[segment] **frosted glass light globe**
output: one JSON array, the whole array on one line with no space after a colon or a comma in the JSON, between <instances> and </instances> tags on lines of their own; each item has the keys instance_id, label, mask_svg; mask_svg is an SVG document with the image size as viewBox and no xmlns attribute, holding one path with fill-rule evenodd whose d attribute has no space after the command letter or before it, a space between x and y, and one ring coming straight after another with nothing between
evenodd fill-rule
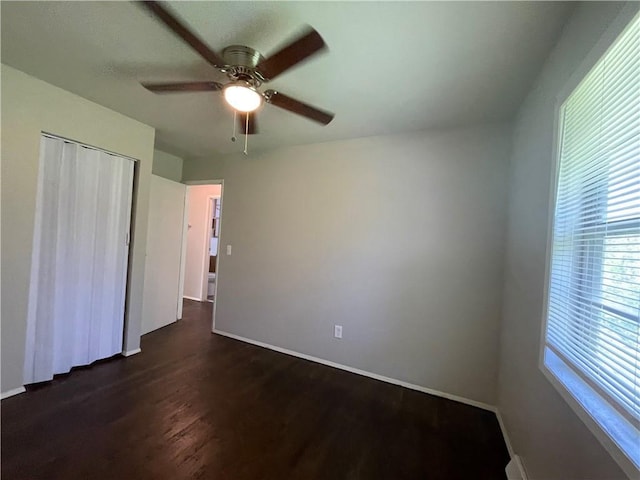
<instances>
[{"instance_id":1,"label":"frosted glass light globe","mask_svg":"<svg viewBox=\"0 0 640 480\"><path fill-rule=\"evenodd\" d=\"M237 84L232 84L224 87L224 98L229 105L236 110L242 112L251 112L256 110L262 103L262 95L249 85Z\"/></svg>"}]
</instances>

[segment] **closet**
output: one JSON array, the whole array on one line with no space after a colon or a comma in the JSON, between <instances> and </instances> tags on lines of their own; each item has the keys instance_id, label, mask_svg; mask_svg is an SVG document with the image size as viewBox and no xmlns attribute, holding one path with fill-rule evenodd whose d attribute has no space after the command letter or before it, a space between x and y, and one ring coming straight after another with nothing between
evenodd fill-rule
<instances>
[{"instance_id":1,"label":"closet","mask_svg":"<svg viewBox=\"0 0 640 480\"><path fill-rule=\"evenodd\" d=\"M25 384L49 380L56 374L68 372L74 366L86 365L122 352L134 166L134 160L43 133L41 138L39 174L27 324L25 370Z\"/></svg>"}]
</instances>

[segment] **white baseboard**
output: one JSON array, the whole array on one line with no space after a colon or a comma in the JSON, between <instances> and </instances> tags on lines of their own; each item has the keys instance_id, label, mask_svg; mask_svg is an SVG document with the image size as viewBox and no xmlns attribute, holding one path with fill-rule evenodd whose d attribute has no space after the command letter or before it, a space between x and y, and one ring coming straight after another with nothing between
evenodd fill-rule
<instances>
[{"instance_id":1,"label":"white baseboard","mask_svg":"<svg viewBox=\"0 0 640 480\"><path fill-rule=\"evenodd\" d=\"M527 480L526 471L520 457L516 455L501 414L499 408L495 407L495 412L511 461L510 461L505 470L509 480L513 479L522 480Z\"/></svg>"},{"instance_id":2,"label":"white baseboard","mask_svg":"<svg viewBox=\"0 0 640 480\"><path fill-rule=\"evenodd\" d=\"M350 372L392 384L455 401L494 412L496 412L496 407L485 403L450 394L389 377L358 369L294 351L250 339L216 329L212 329L214 333L248 343L282 353Z\"/></svg>"},{"instance_id":3,"label":"white baseboard","mask_svg":"<svg viewBox=\"0 0 640 480\"><path fill-rule=\"evenodd\" d=\"M11 397L25 392L26 390L24 386L10 390L6 392L2 392L0 395L0 399L3 399Z\"/></svg>"},{"instance_id":4,"label":"white baseboard","mask_svg":"<svg viewBox=\"0 0 640 480\"><path fill-rule=\"evenodd\" d=\"M511 460L505 469L508 480L528 480L524 467L519 456L516 455L511 458Z\"/></svg>"},{"instance_id":5,"label":"white baseboard","mask_svg":"<svg viewBox=\"0 0 640 480\"><path fill-rule=\"evenodd\" d=\"M127 351L123 351L122 354L123 356L128 357L136 354L141 353L141 348L136 348L138 349L135 349Z\"/></svg>"},{"instance_id":6,"label":"white baseboard","mask_svg":"<svg viewBox=\"0 0 640 480\"><path fill-rule=\"evenodd\" d=\"M507 431L500 412L497 406L494 411L498 420L499 425L509 454L510 458L514 458L515 454L512 445Z\"/></svg>"},{"instance_id":7,"label":"white baseboard","mask_svg":"<svg viewBox=\"0 0 640 480\"><path fill-rule=\"evenodd\" d=\"M185 295L183 295L183 298L186 299L192 300L194 301L203 302L203 300L199 298L189 296Z\"/></svg>"}]
</instances>

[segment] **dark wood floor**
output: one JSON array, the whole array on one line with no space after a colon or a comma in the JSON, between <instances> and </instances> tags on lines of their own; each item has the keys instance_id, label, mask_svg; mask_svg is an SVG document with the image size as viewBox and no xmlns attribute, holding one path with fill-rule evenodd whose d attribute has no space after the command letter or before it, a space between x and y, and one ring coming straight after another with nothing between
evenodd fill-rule
<instances>
[{"instance_id":1,"label":"dark wood floor","mask_svg":"<svg viewBox=\"0 0 640 480\"><path fill-rule=\"evenodd\" d=\"M2 479L214 479L218 480L355 479L439 479L456 480L504 479L504 468L509 458L495 416L490 412L388 384L225 338L210 333L210 303L186 302L183 321L142 337L142 354L109 361L75 371L28 392L2 401Z\"/></svg>"}]
</instances>

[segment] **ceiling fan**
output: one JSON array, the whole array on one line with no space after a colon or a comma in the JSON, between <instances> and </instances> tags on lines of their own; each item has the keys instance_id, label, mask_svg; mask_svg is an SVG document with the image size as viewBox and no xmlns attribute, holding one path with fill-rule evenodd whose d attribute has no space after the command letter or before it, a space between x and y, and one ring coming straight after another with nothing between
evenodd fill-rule
<instances>
[{"instance_id":1,"label":"ceiling fan","mask_svg":"<svg viewBox=\"0 0 640 480\"><path fill-rule=\"evenodd\" d=\"M325 48L325 43L317 31L310 27L301 35L280 50L266 59L255 49L241 45L232 45L223 49L220 56L209 47L158 1L144 1L140 3L148 9L171 30L191 47L216 69L226 74L230 82L223 84L213 81L170 83L141 83L147 90L160 94L169 93L222 91L225 100L235 111L239 120L240 131L245 135L257 133L256 111L264 102L305 117L326 126L334 118L334 114L319 109L288 96L276 90L270 89L261 92L259 88L302 61Z\"/></svg>"}]
</instances>

